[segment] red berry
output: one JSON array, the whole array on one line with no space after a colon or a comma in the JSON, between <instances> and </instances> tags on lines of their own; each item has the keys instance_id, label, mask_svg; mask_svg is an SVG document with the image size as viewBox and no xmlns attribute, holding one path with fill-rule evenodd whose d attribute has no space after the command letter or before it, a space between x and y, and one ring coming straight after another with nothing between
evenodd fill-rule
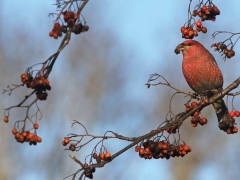
<instances>
[{"instance_id":1,"label":"red berry","mask_svg":"<svg viewBox=\"0 0 240 180\"><path fill-rule=\"evenodd\" d=\"M198 103L196 102L192 102L191 104L191 108L192 106L193 108L198 106Z\"/></svg>"},{"instance_id":2,"label":"red berry","mask_svg":"<svg viewBox=\"0 0 240 180\"><path fill-rule=\"evenodd\" d=\"M240 116L240 112L239 111L235 111L234 115L237 117L239 117Z\"/></svg>"},{"instance_id":3,"label":"red berry","mask_svg":"<svg viewBox=\"0 0 240 180\"><path fill-rule=\"evenodd\" d=\"M204 5L201 9L202 12L205 12L207 10L207 6Z\"/></svg>"},{"instance_id":4,"label":"red berry","mask_svg":"<svg viewBox=\"0 0 240 180\"><path fill-rule=\"evenodd\" d=\"M8 123L9 119L8 116L5 116L3 119L4 122L7 123Z\"/></svg>"},{"instance_id":5,"label":"red berry","mask_svg":"<svg viewBox=\"0 0 240 180\"><path fill-rule=\"evenodd\" d=\"M39 127L38 123L34 123L33 125L34 129L38 129Z\"/></svg>"},{"instance_id":6,"label":"red berry","mask_svg":"<svg viewBox=\"0 0 240 180\"><path fill-rule=\"evenodd\" d=\"M111 158L111 154L108 152L107 151L104 155L104 160L110 160Z\"/></svg>"},{"instance_id":7,"label":"red berry","mask_svg":"<svg viewBox=\"0 0 240 180\"><path fill-rule=\"evenodd\" d=\"M135 149L136 152L139 152L140 148L140 146L136 146Z\"/></svg>"},{"instance_id":8,"label":"red berry","mask_svg":"<svg viewBox=\"0 0 240 180\"><path fill-rule=\"evenodd\" d=\"M59 29L61 25L59 23L55 23L54 26L54 28L58 29L58 27Z\"/></svg>"},{"instance_id":9,"label":"red berry","mask_svg":"<svg viewBox=\"0 0 240 180\"><path fill-rule=\"evenodd\" d=\"M229 117L234 117L235 113L234 111L230 111L229 115L231 116Z\"/></svg>"},{"instance_id":10,"label":"red berry","mask_svg":"<svg viewBox=\"0 0 240 180\"><path fill-rule=\"evenodd\" d=\"M42 138L39 136L37 136L37 142L40 142L38 143L42 142Z\"/></svg>"},{"instance_id":11,"label":"red berry","mask_svg":"<svg viewBox=\"0 0 240 180\"><path fill-rule=\"evenodd\" d=\"M185 33L184 32L186 28L183 26L182 26L180 30L181 30L181 33Z\"/></svg>"},{"instance_id":12,"label":"red berry","mask_svg":"<svg viewBox=\"0 0 240 180\"><path fill-rule=\"evenodd\" d=\"M15 128L13 129L12 130L12 134L15 135L16 135L17 131L17 129Z\"/></svg>"},{"instance_id":13,"label":"red berry","mask_svg":"<svg viewBox=\"0 0 240 180\"><path fill-rule=\"evenodd\" d=\"M197 21L196 24L197 27L201 27L202 26L202 22L201 21Z\"/></svg>"},{"instance_id":14,"label":"red berry","mask_svg":"<svg viewBox=\"0 0 240 180\"><path fill-rule=\"evenodd\" d=\"M192 123L192 126L195 127L197 126L197 123Z\"/></svg>"},{"instance_id":15,"label":"red berry","mask_svg":"<svg viewBox=\"0 0 240 180\"><path fill-rule=\"evenodd\" d=\"M64 138L64 143L67 144L71 141L70 140L69 138Z\"/></svg>"},{"instance_id":16,"label":"red berry","mask_svg":"<svg viewBox=\"0 0 240 180\"><path fill-rule=\"evenodd\" d=\"M207 124L207 119L205 118L201 118L201 120L199 122L200 126L201 125Z\"/></svg>"},{"instance_id":17,"label":"red berry","mask_svg":"<svg viewBox=\"0 0 240 180\"><path fill-rule=\"evenodd\" d=\"M232 130L232 133L237 133L238 131L238 129L235 125Z\"/></svg>"}]
</instances>

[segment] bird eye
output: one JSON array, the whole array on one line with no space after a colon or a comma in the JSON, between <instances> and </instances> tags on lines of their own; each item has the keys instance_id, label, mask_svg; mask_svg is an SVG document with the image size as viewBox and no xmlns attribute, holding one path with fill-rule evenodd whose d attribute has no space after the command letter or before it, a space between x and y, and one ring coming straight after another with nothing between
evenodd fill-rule
<instances>
[{"instance_id":1,"label":"bird eye","mask_svg":"<svg viewBox=\"0 0 240 180\"><path fill-rule=\"evenodd\" d=\"M192 46L191 42L190 44L189 42L188 46Z\"/></svg>"}]
</instances>

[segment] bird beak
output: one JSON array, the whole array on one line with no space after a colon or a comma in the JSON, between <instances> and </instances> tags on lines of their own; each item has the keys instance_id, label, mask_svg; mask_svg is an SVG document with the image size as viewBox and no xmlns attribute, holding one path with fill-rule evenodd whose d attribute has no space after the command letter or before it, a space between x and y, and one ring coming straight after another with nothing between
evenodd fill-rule
<instances>
[{"instance_id":1,"label":"bird beak","mask_svg":"<svg viewBox=\"0 0 240 180\"><path fill-rule=\"evenodd\" d=\"M174 51L176 54L179 54L181 50L182 51L185 49L184 46L185 48L184 43L183 45L182 43L178 45Z\"/></svg>"}]
</instances>

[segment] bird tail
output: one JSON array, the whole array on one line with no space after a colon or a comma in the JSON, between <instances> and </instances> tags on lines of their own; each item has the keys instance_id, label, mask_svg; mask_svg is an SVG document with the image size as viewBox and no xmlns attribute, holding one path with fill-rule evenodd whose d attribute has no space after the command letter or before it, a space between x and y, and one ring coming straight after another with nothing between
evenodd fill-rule
<instances>
[{"instance_id":1,"label":"bird tail","mask_svg":"<svg viewBox=\"0 0 240 180\"><path fill-rule=\"evenodd\" d=\"M216 112L216 113L218 120L219 123L225 121L229 121L231 119L229 113L228 108L227 108L225 103L223 99L219 99L217 102L213 103L213 106Z\"/></svg>"}]
</instances>

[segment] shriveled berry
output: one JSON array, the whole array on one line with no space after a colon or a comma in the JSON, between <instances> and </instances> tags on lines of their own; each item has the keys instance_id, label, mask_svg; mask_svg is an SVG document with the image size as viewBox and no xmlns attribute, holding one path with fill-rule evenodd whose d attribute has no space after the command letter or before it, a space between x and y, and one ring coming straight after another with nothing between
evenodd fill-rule
<instances>
[{"instance_id":1,"label":"shriveled berry","mask_svg":"<svg viewBox=\"0 0 240 180\"><path fill-rule=\"evenodd\" d=\"M97 153L93 153L93 158L96 159L97 159L98 156Z\"/></svg>"},{"instance_id":2,"label":"shriveled berry","mask_svg":"<svg viewBox=\"0 0 240 180\"><path fill-rule=\"evenodd\" d=\"M76 146L72 144L69 146L69 150L74 151L76 150Z\"/></svg>"},{"instance_id":3,"label":"shriveled berry","mask_svg":"<svg viewBox=\"0 0 240 180\"><path fill-rule=\"evenodd\" d=\"M202 27L201 31L204 33L208 32L207 31L207 28L206 27Z\"/></svg>"}]
</instances>

